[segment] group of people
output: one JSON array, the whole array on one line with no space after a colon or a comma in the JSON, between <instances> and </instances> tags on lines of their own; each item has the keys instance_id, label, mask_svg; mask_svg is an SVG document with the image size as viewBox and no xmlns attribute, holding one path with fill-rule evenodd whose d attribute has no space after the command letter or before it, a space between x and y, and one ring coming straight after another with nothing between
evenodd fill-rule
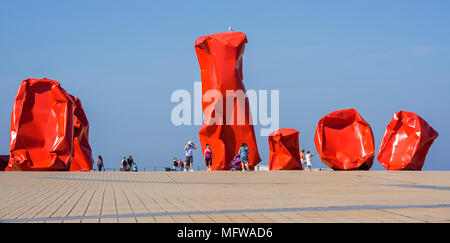
<instances>
[{"instance_id":1,"label":"group of people","mask_svg":"<svg viewBox=\"0 0 450 243\"><path fill-rule=\"evenodd\" d=\"M231 162L230 169L234 171L238 170L247 171L245 170L250 170L249 163L248 155L250 152L247 144L246 143L242 143L239 149L238 154L236 154Z\"/></svg>"},{"instance_id":2,"label":"group of people","mask_svg":"<svg viewBox=\"0 0 450 243\"><path fill-rule=\"evenodd\" d=\"M311 154L310 150L307 150L305 154L305 150L303 148L300 153L300 157L301 163L303 167L307 166L306 169L307 170L312 170L311 159L314 155L315 157L315 153L313 153Z\"/></svg>"},{"instance_id":3,"label":"group of people","mask_svg":"<svg viewBox=\"0 0 450 243\"><path fill-rule=\"evenodd\" d=\"M185 160L184 164L181 160L179 160L175 157L174 156L173 163L173 170L178 171L178 170L185 171L193 171L193 150L196 150L196 147L192 141L188 141L184 148L185 152Z\"/></svg>"},{"instance_id":4,"label":"group of people","mask_svg":"<svg viewBox=\"0 0 450 243\"><path fill-rule=\"evenodd\" d=\"M193 164L193 151L197 149L193 142L189 141L184 147L185 153L185 159L184 163L180 160L175 157L173 159L173 171L194 171ZM237 153L231 162L230 170L241 170L243 171L250 170L249 164L249 160L248 156L250 152L248 147L246 143L242 143ZM137 165L133 160L131 154L128 158L124 157L123 158L120 165L119 171L138 171ZM312 170L311 159L316 154L311 152L307 149L306 154L304 148L300 153L301 164L308 170ZM203 154L205 162L206 170L211 172L212 168L212 162L214 158L214 155L210 144L206 144L206 148ZM102 171L104 167L103 157L99 154L97 161L97 165L98 171Z\"/></svg>"},{"instance_id":5,"label":"group of people","mask_svg":"<svg viewBox=\"0 0 450 243\"><path fill-rule=\"evenodd\" d=\"M119 171L138 171L137 165L136 164L133 159L131 155L127 158L124 156L121 162L119 169ZM104 167L104 163L103 159L101 155L99 155L97 159L97 163L96 163L98 171L102 171Z\"/></svg>"},{"instance_id":6,"label":"group of people","mask_svg":"<svg viewBox=\"0 0 450 243\"><path fill-rule=\"evenodd\" d=\"M131 155L127 158L124 156L121 162L121 167L120 165L119 171L134 171L134 172L138 171L137 165L136 164L133 159Z\"/></svg>"},{"instance_id":7,"label":"group of people","mask_svg":"<svg viewBox=\"0 0 450 243\"><path fill-rule=\"evenodd\" d=\"M183 171L184 169L184 162L183 164L182 160L178 160L175 156L173 159L173 166L172 170L175 171Z\"/></svg>"},{"instance_id":8,"label":"group of people","mask_svg":"<svg viewBox=\"0 0 450 243\"><path fill-rule=\"evenodd\" d=\"M175 156L173 159L173 171L193 171L193 150L196 150L196 147L192 141L190 141L184 146L185 154L185 160L184 164L181 160L178 160ZM232 162L232 170L236 170L237 166L233 166L233 162L239 160L239 170L245 171L250 169L248 162L248 155L250 152L248 147L246 143L242 143L237 154ZM212 171L212 162L214 158L214 155L210 144L206 144L206 148L203 155L205 161L206 171Z\"/></svg>"}]
</instances>

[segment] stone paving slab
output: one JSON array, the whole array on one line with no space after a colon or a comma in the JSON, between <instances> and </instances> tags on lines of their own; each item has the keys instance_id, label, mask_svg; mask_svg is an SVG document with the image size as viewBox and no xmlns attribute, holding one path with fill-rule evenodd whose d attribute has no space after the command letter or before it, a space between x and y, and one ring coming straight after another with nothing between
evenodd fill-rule
<instances>
[{"instance_id":1,"label":"stone paving slab","mask_svg":"<svg viewBox=\"0 0 450 243\"><path fill-rule=\"evenodd\" d=\"M114 222L137 223L208 223L333 222L450 222L450 172L368 171L337 172L333 171L271 171L238 172L222 171L209 173L201 171L197 172L23 172L0 172L0 222L10 222L109 223Z\"/></svg>"}]
</instances>

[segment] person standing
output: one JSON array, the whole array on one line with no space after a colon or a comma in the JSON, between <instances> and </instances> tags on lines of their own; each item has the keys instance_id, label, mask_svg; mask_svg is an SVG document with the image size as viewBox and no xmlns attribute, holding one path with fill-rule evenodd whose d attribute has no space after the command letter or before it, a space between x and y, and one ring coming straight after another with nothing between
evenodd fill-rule
<instances>
[{"instance_id":1,"label":"person standing","mask_svg":"<svg viewBox=\"0 0 450 243\"><path fill-rule=\"evenodd\" d=\"M305 163L306 163L305 156L305 151L303 148L300 153L300 158L302 167L304 167Z\"/></svg>"},{"instance_id":2,"label":"person standing","mask_svg":"<svg viewBox=\"0 0 450 243\"><path fill-rule=\"evenodd\" d=\"M196 148L196 147L192 141L188 141L184 148L186 156L185 163L185 167L187 171L193 171L193 150L197 149Z\"/></svg>"},{"instance_id":3,"label":"person standing","mask_svg":"<svg viewBox=\"0 0 450 243\"><path fill-rule=\"evenodd\" d=\"M240 155L240 159L242 164L242 171L250 170L249 169L248 154L250 153L249 149L246 143L242 143L241 148L240 146L238 154Z\"/></svg>"},{"instance_id":4,"label":"person standing","mask_svg":"<svg viewBox=\"0 0 450 243\"><path fill-rule=\"evenodd\" d=\"M127 171L131 171L132 166L134 163L132 156L130 155L127 160Z\"/></svg>"},{"instance_id":5,"label":"person standing","mask_svg":"<svg viewBox=\"0 0 450 243\"><path fill-rule=\"evenodd\" d=\"M315 156L315 153L311 154L309 150L306 153L305 158L307 165L307 170L311 170L310 171L312 170L311 161L311 157Z\"/></svg>"},{"instance_id":6,"label":"person standing","mask_svg":"<svg viewBox=\"0 0 450 243\"><path fill-rule=\"evenodd\" d=\"M212 161L212 160L214 156L211 149L209 144L206 144L206 148L204 152L204 156L206 165L206 169L207 171L211 171Z\"/></svg>"},{"instance_id":7,"label":"person standing","mask_svg":"<svg viewBox=\"0 0 450 243\"><path fill-rule=\"evenodd\" d=\"M99 155L97 161L97 163L98 171L102 171L103 166L104 166L102 157L103 156Z\"/></svg>"},{"instance_id":8,"label":"person standing","mask_svg":"<svg viewBox=\"0 0 450 243\"><path fill-rule=\"evenodd\" d=\"M121 162L121 171L126 171L127 167L127 163L128 165L126 157L124 156Z\"/></svg>"}]
</instances>

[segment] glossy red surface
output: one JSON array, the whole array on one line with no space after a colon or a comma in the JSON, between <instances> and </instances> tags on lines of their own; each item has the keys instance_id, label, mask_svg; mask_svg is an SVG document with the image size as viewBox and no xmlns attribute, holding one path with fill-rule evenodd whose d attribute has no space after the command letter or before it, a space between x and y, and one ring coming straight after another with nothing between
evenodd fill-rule
<instances>
[{"instance_id":1,"label":"glossy red surface","mask_svg":"<svg viewBox=\"0 0 450 243\"><path fill-rule=\"evenodd\" d=\"M374 146L374 139L370 125L360 116L356 110L352 109L346 109L333 112L323 117L318 123L314 139L317 151L323 163L329 167L336 170L366 170L370 169L373 163L375 147Z\"/></svg>"},{"instance_id":2,"label":"glossy red surface","mask_svg":"<svg viewBox=\"0 0 450 243\"><path fill-rule=\"evenodd\" d=\"M395 113L393 118L387 127L381 144L377 159L387 170L421 170L424 164L426 156L430 147L439 134L423 119L415 113L403 111L400 111Z\"/></svg>"},{"instance_id":3,"label":"glossy red surface","mask_svg":"<svg viewBox=\"0 0 450 243\"><path fill-rule=\"evenodd\" d=\"M89 123L84 111L80 100L76 97L72 96L74 102L74 131L73 154L72 161L70 165L70 171L90 171L93 166L92 156L92 152L91 148L89 144Z\"/></svg>"},{"instance_id":4,"label":"glossy red surface","mask_svg":"<svg viewBox=\"0 0 450 243\"><path fill-rule=\"evenodd\" d=\"M6 170L11 171L89 171L92 167L92 153L88 142L89 124L79 99L70 95L61 87L59 82L45 78L43 79L28 79L23 81L17 93L14 103L11 120L10 151L10 158Z\"/></svg>"},{"instance_id":5,"label":"glossy red surface","mask_svg":"<svg viewBox=\"0 0 450 243\"><path fill-rule=\"evenodd\" d=\"M227 90L235 91L238 90L246 91L243 84L242 65L242 58L247 40L245 34L241 32L228 32L226 33L219 33L198 38L195 43L195 47L201 71L202 89L202 104L204 115L204 123L199 131L200 140L203 152L205 149L205 145L210 143L214 156L212 167L213 170L228 170L233 157L237 154L241 143L247 143L249 150L249 164L252 168L261 161L257 147L253 125L249 122L250 111L247 97L244 102L234 102L233 113L235 119L241 115L245 115L245 122L232 125L225 124L227 115L226 108ZM218 90L224 99L221 105L215 98L210 101L205 101L205 93L211 90ZM223 113L222 124L211 124L210 121ZM208 107L218 107L222 107L222 112L209 112Z\"/></svg>"},{"instance_id":6,"label":"glossy red surface","mask_svg":"<svg viewBox=\"0 0 450 243\"><path fill-rule=\"evenodd\" d=\"M74 102L57 81L46 79L28 79L23 81L17 93L14 103L11 121L10 146L10 159L7 170L42 171L50 171L67 170L72 157L73 139L73 108Z\"/></svg>"},{"instance_id":7,"label":"glossy red surface","mask_svg":"<svg viewBox=\"0 0 450 243\"><path fill-rule=\"evenodd\" d=\"M270 152L269 159L269 170L302 170L303 168L300 160L299 147L299 131L293 129L282 128L270 134L268 139L269 143Z\"/></svg>"}]
</instances>

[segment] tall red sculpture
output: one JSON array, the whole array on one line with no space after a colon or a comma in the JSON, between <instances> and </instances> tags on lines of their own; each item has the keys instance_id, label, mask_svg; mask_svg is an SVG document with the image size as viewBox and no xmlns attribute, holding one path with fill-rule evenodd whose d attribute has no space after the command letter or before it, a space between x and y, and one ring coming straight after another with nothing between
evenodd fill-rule
<instances>
[{"instance_id":1,"label":"tall red sculpture","mask_svg":"<svg viewBox=\"0 0 450 243\"><path fill-rule=\"evenodd\" d=\"M374 155L374 139L370 125L360 116L356 110L352 109L334 111L322 118L318 123L314 139L317 151L323 163L329 167L336 170L366 170L370 169L373 163Z\"/></svg>"},{"instance_id":2,"label":"tall red sculpture","mask_svg":"<svg viewBox=\"0 0 450 243\"><path fill-rule=\"evenodd\" d=\"M90 171L93 166L92 156L92 152L91 148L89 144L89 123L82 106L79 98L72 96L74 103L74 134L73 151L73 155L70 167L70 171Z\"/></svg>"},{"instance_id":3,"label":"tall red sculpture","mask_svg":"<svg viewBox=\"0 0 450 243\"><path fill-rule=\"evenodd\" d=\"M247 96L242 103L234 97L227 93L227 91L236 91L245 93L245 88L242 81L243 77L242 72L242 58L247 40L245 34L241 32L230 32L226 33L219 33L201 37L196 40L195 47L201 71L202 89L202 104L204 115L204 122L199 131L200 140L203 152L206 147L206 144L210 144L214 155L212 170L228 170L230 167L230 162L237 153L242 143L247 143L249 150L249 164L251 168L258 164L261 160L258 152L253 125L250 122L250 111ZM226 104L228 99L235 99L231 114L227 110ZM228 121L234 115L234 122L232 126ZM241 117L241 122L237 121L239 117ZM215 97L211 98L210 94Z\"/></svg>"},{"instance_id":4,"label":"tall red sculpture","mask_svg":"<svg viewBox=\"0 0 450 243\"><path fill-rule=\"evenodd\" d=\"M270 154L269 161L269 170L302 170L303 168L300 160L299 149L299 131L293 129L282 128L270 134L268 141L269 141Z\"/></svg>"},{"instance_id":5,"label":"tall red sculpture","mask_svg":"<svg viewBox=\"0 0 450 243\"><path fill-rule=\"evenodd\" d=\"M14 103L11 120L10 147L10 158L6 170L11 171L65 171L69 170L73 171L88 170L92 167L92 160L88 140L88 123L79 101L70 95L61 87L59 82L45 78L43 79L28 79L23 81L17 93Z\"/></svg>"},{"instance_id":6,"label":"tall red sculpture","mask_svg":"<svg viewBox=\"0 0 450 243\"><path fill-rule=\"evenodd\" d=\"M439 134L432 127L428 125L426 121L416 114L411 112L401 111L395 113L393 118L387 127L381 144L377 159L387 170L421 170L424 164L426 156L430 147Z\"/></svg>"}]
</instances>

